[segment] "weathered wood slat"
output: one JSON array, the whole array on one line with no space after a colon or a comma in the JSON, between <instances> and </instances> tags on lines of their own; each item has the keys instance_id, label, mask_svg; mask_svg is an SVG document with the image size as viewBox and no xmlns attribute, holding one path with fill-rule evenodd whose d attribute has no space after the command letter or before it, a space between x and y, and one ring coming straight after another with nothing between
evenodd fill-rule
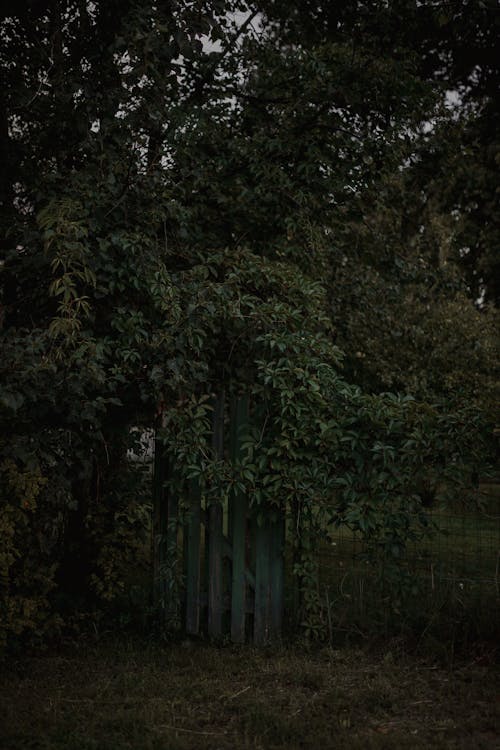
<instances>
[{"instance_id":1,"label":"weathered wood slat","mask_svg":"<svg viewBox=\"0 0 500 750\"><path fill-rule=\"evenodd\" d=\"M179 494L170 487L166 491L167 520L166 539L166 548L165 559L160 571L161 576L165 583L165 615L167 623L171 626L179 627L179 601L178 578L179 552L178 546L179 514ZM171 466L170 471L171 477L174 469Z\"/></svg>"},{"instance_id":2,"label":"weathered wood slat","mask_svg":"<svg viewBox=\"0 0 500 750\"><path fill-rule=\"evenodd\" d=\"M231 598L231 637L233 642L240 643L245 642L245 610L247 579L246 574L245 548L247 501L243 495L239 494L232 499L233 507L233 554Z\"/></svg>"},{"instance_id":3,"label":"weathered wood slat","mask_svg":"<svg viewBox=\"0 0 500 750\"><path fill-rule=\"evenodd\" d=\"M303 522L300 516L300 509L297 503L293 502L291 509L291 524L292 554L292 570L300 568L302 560L302 537L300 531ZM292 608L294 623L297 627L299 623L302 611L302 584L301 579L298 575L293 575L292 584Z\"/></svg>"},{"instance_id":4,"label":"weathered wood slat","mask_svg":"<svg viewBox=\"0 0 500 750\"><path fill-rule=\"evenodd\" d=\"M232 541L232 571L231 594L231 638L234 643L245 643L246 595L247 582L246 575L246 546L247 514L248 502L246 496L240 490L235 490L230 500L230 526ZM233 401L231 419L232 424L231 445L231 457L234 463L241 458L242 432L245 428L248 418L248 397L241 397Z\"/></svg>"},{"instance_id":5,"label":"weathered wood slat","mask_svg":"<svg viewBox=\"0 0 500 750\"><path fill-rule=\"evenodd\" d=\"M210 637L221 638L230 612L231 640L237 643L245 642L247 616L253 613L253 637L255 645L262 645L281 636L283 620L285 519L283 510L262 506L258 523L255 511L250 514L250 503L246 494L235 490L229 498L227 537L225 533L223 505L209 492L202 498L199 481L191 480L188 487L175 483L175 465L167 460L162 442L157 434L155 441L155 456L153 478L154 517L153 521L155 602L162 608L167 624L180 623L179 601L184 601L184 624L187 634L196 635L206 626ZM240 397L232 403L228 445L231 459L236 463L242 456L242 442L249 415L248 397ZM212 445L215 457L224 460L224 392L214 398ZM178 544L180 497L185 495L187 489L187 515L184 520L183 559ZM300 518L302 533L297 539L295 556L299 557L307 538ZM183 593L179 591L180 580L178 566L184 564L185 587ZM296 508L292 519L298 528L299 516ZM296 592L300 598L300 581Z\"/></svg>"},{"instance_id":6,"label":"weathered wood slat","mask_svg":"<svg viewBox=\"0 0 500 750\"><path fill-rule=\"evenodd\" d=\"M285 524L284 513L280 510L277 517L272 523L271 528L270 551L270 575L271 579L270 616L270 637L274 640L281 638L284 606L284 558Z\"/></svg>"},{"instance_id":7,"label":"weathered wood slat","mask_svg":"<svg viewBox=\"0 0 500 750\"><path fill-rule=\"evenodd\" d=\"M222 633L223 592L222 587L222 550L223 528L223 510L220 502L212 502L208 509L208 633L210 637L220 637ZM222 459L224 455L224 392L220 392L214 400L213 425L213 447L215 456Z\"/></svg>"},{"instance_id":8,"label":"weathered wood slat","mask_svg":"<svg viewBox=\"0 0 500 750\"><path fill-rule=\"evenodd\" d=\"M253 594L250 590L247 594L247 597L245 606L247 615L254 615L254 598ZM230 611L231 605L231 597L229 593L225 593L223 596L223 608L226 612ZM208 605L208 598L206 593L202 591L200 594L200 606L201 610Z\"/></svg>"},{"instance_id":9,"label":"weathered wood slat","mask_svg":"<svg viewBox=\"0 0 500 750\"><path fill-rule=\"evenodd\" d=\"M254 626L254 641L255 645L262 645L268 642L271 634L270 619L270 599L271 595L270 584L270 524L268 519L265 514L260 523L255 524L256 573L255 603Z\"/></svg>"},{"instance_id":10,"label":"weathered wood slat","mask_svg":"<svg viewBox=\"0 0 500 750\"><path fill-rule=\"evenodd\" d=\"M167 557L167 508L165 484L167 471L167 460L163 443L156 432L154 446L153 487L153 591L155 605L160 608L165 608L166 590L164 576L162 575Z\"/></svg>"},{"instance_id":11,"label":"weathered wood slat","mask_svg":"<svg viewBox=\"0 0 500 750\"><path fill-rule=\"evenodd\" d=\"M186 586L186 632L193 635L198 634L200 626L200 550L201 538L201 495L198 481L193 479L190 483L189 490L189 515L185 530Z\"/></svg>"},{"instance_id":12,"label":"weathered wood slat","mask_svg":"<svg viewBox=\"0 0 500 750\"><path fill-rule=\"evenodd\" d=\"M233 557L233 551L231 543L224 534L222 537L222 552L223 556L232 561ZM245 572L245 577L248 585L255 589L255 576L250 567L246 567ZM208 529L208 520L207 513L204 508L201 508L200 515L201 524ZM250 526L250 521L247 527L247 532Z\"/></svg>"}]
</instances>

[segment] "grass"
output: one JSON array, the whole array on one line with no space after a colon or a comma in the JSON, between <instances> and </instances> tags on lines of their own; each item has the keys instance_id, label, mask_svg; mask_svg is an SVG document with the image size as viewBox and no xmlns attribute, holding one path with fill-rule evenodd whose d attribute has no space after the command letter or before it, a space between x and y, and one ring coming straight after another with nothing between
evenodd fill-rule
<instances>
[{"instance_id":1,"label":"grass","mask_svg":"<svg viewBox=\"0 0 500 750\"><path fill-rule=\"evenodd\" d=\"M463 637L492 637L499 611L500 520L500 486L496 484L481 487L483 507L475 510L459 508L455 511L436 508L431 515L441 531L428 538L409 545L407 563L419 588L412 604L411 598L405 603L404 622L416 632L420 630L440 632L449 637L461 629ZM348 628L373 632L375 626L382 630L387 624L388 611L384 614L374 581L374 569L362 559L363 544L360 536L345 528L332 530L331 545L322 549L320 557L320 589L328 598L333 626L337 631Z\"/></svg>"},{"instance_id":2,"label":"grass","mask_svg":"<svg viewBox=\"0 0 500 750\"><path fill-rule=\"evenodd\" d=\"M384 631L375 620L386 607L375 596L368 567L355 557L360 548L359 540L344 531L322 555L321 591L330 592L327 601L331 617L331 642L344 648L312 647L303 644L257 651L250 647L217 647L202 641L171 644L120 637L113 642L110 635L67 644L56 652L14 659L0 663L0 749L5 750L228 750L243 748L266 750L416 750L425 748L489 750L498 747L499 675L493 647L477 640L478 635L490 636L494 632L498 601L498 516L489 508L486 514L460 514L441 517L449 533L416 546L412 553L425 594L406 615L414 628L416 616L420 618L421 636L375 642L372 633ZM485 621L470 638L457 643L456 632L484 609Z\"/></svg>"},{"instance_id":3,"label":"grass","mask_svg":"<svg viewBox=\"0 0 500 750\"><path fill-rule=\"evenodd\" d=\"M382 650L334 649L281 648L259 651L246 647L219 648L200 642L163 646L128 640L113 643L87 642L65 647L61 652L4 663L0 672L0 746L5 750L227 750L235 748L304 750L326 748L357 750L404 750L426 748L489 750L495 747L499 705L498 674L489 651L478 651L450 669L427 658L405 653L401 643L391 642Z\"/></svg>"}]
</instances>

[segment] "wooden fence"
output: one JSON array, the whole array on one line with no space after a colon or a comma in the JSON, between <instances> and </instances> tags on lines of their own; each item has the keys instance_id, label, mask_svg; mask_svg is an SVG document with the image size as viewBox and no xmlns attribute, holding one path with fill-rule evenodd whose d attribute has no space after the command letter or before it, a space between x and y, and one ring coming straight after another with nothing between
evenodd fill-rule
<instances>
[{"instance_id":1,"label":"wooden fence","mask_svg":"<svg viewBox=\"0 0 500 750\"><path fill-rule=\"evenodd\" d=\"M246 495L235 490L226 505L219 501L208 502L203 498L197 481L191 479L182 498L168 488L169 462L159 439L155 443L153 491L154 513L154 565L155 599L162 606L166 620L176 620L188 635L196 635L205 631L212 639L228 635L234 643L242 643L252 638L257 646L277 639L281 636L284 602L284 563L285 521L283 513L260 513L258 519ZM225 396L221 394L214 400L212 441L215 455L237 461L241 456L242 434L248 421L249 402L247 397L233 398L226 419ZM180 507L184 508L182 524L179 512Z\"/></svg>"}]
</instances>

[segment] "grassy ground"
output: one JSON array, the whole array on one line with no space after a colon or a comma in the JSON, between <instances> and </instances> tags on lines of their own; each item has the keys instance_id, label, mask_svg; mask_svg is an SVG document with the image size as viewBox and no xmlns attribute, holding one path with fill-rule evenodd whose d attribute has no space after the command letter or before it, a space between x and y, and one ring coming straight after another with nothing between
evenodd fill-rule
<instances>
[{"instance_id":1,"label":"grassy ground","mask_svg":"<svg viewBox=\"0 0 500 750\"><path fill-rule=\"evenodd\" d=\"M0 750L226 750L244 748L279 750L382 750L439 749L488 750L500 747L499 735L500 683L492 646L478 645L477 637L492 637L498 612L498 488L495 488L495 504L483 514L457 514L443 519L449 532L413 550L424 588L417 601L418 611L407 614L413 628L417 613L423 624L412 633L412 654L402 640L391 640L375 648L366 633L382 632L384 605L372 594L369 568L356 557L360 542L344 532L322 556L321 588L332 614L331 642L362 642L370 646L314 649L296 646L271 650L211 646L203 642L162 645L122 638L114 643L84 639L55 653L0 662ZM472 649L457 660L455 645ZM467 623L474 625L469 637L459 638Z\"/></svg>"},{"instance_id":2,"label":"grassy ground","mask_svg":"<svg viewBox=\"0 0 500 750\"><path fill-rule=\"evenodd\" d=\"M429 539L421 540L408 547L408 565L419 587L413 608L411 600L405 604L405 611L408 627L433 629L437 632L463 630L462 635L467 635L491 638L499 614L500 520L500 485L492 484L481 487L481 506L475 510L460 507L455 510L435 508L430 514L441 531ZM384 628L383 613L374 583L374 569L362 559L363 546L361 537L344 528L332 530L330 545L322 548L320 559L320 586L322 594L328 595L334 629L357 626L364 631L373 631L375 625Z\"/></svg>"},{"instance_id":3,"label":"grassy ground","mask_svg":"<svg viewBox=\"0 0 500 750\"><path fill-rule=\"evenodd\" d=\"M112 645L82 643L55 654L5 663L0 670L0 746L4 750L183 750L222 750L240 748L287 750L330 748L356 750L406 750L411 748L488 749L498 747L499 681L492 654L484 648L450 669L425 658L405 653L394 641L382 650L324 649L315 651L293 648L258 652L250 648L218 648L201 643L159 646L126 641Z\"/></svg>"}]
</instances>

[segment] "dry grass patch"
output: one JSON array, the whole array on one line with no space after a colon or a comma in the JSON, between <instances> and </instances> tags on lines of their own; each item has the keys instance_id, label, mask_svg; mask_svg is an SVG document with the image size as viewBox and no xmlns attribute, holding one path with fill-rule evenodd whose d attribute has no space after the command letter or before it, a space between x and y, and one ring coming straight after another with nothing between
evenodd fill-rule
<instances>
[{"instance_id":1,"label":"dry grass patch","mask_svg":"<svg viewBox=\"0 0 500 750\"><path fill-rule=\"evenodd\" d=\"M489 659L471 659L450 670L426 660L398 654L349 649L308 651L297 647L261 652L248 648L218 648L198 643L164 647L125 642L112 645L86 645L56 654L4 663L0 677L0 746L5 750L164 750L227 750L234 748L305 750L318 748L396 750L411 748L495 748L498 713L498 673Z\"/></svg>"}]
</instances>

